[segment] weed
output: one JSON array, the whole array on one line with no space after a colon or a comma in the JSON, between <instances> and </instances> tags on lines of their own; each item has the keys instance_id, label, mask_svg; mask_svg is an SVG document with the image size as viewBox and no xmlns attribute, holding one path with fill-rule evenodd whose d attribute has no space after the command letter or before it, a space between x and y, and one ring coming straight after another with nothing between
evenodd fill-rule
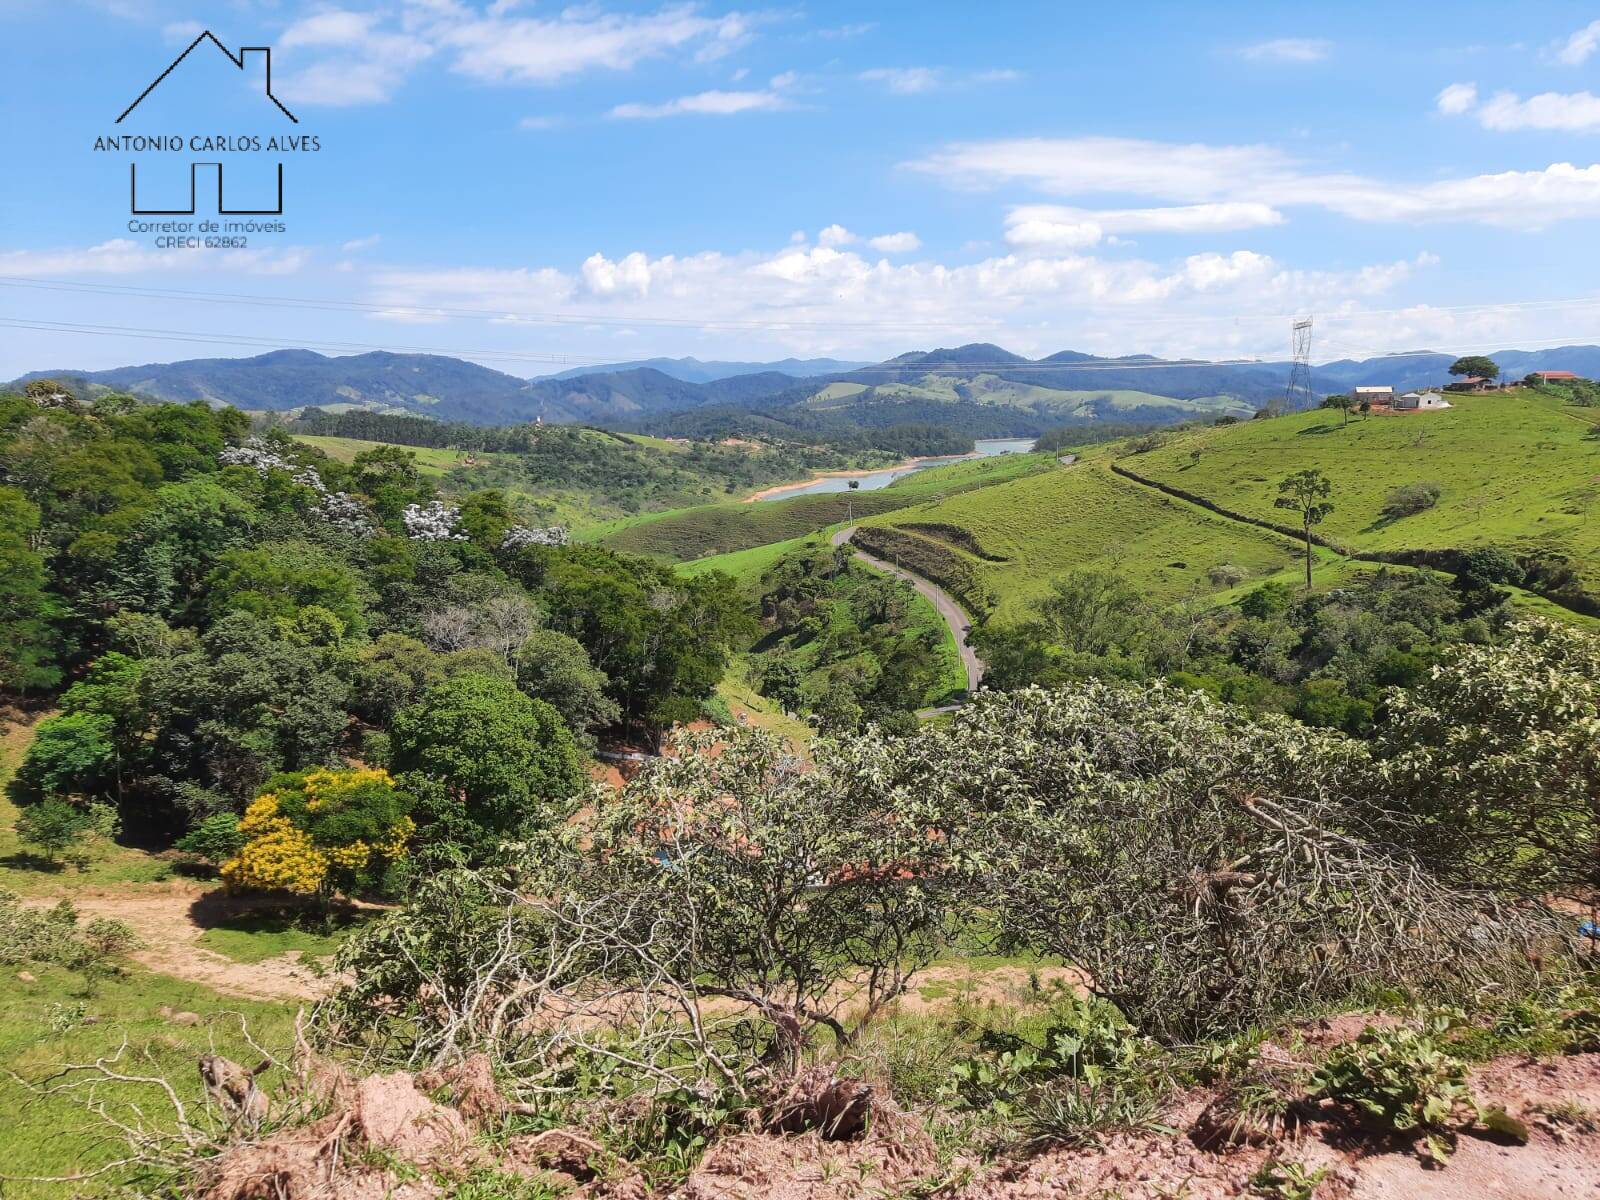
<instances>
[{"instance_id":1,"label":"weed","mask_svg":"<svg viewBox=\"0 0 1600 1200\"><path fill-rule=\"evenodd\" d=\"M1326 1167L1311 1169L1296 1161L1272 1158L1262 1165L1250 1181L1252 1189L1262 1196L1277 1200L1312 1200L1327 1171Z\"/></svg>"},{"instance_id":2,"label":"weed","mask_svg":"<svg viewBox=\"0 0 1600 1200\"><path fill-rule=\"evenodd\" d=\"M1099 1144L1104 1135L1113 1132L1157 1128L1158 1102L1153 1092L1135 1083L1114 1078L1095 1080L1066 1077L1054 1079L1023 1092L1014 1103L1016 1127L1031 1144L1081 1147Z\"/></svg>"},{"instance_id":3,"label":"weed","mask_svg":"<svg viewBox=\"0 0 1600 1200\"><path fill-rule=\"evenodd\" d=\"M1335 1048L1315 1075L1313 1084L1318 1094L1352 1105L1369 1125L1398 1132L1421 1134L1425 1153L1442 1163L1448 1156L1450 1146L1444 1134L1462 1107L1473 1103L1466 1081L1466 1064L1442 1045L1439 1037L1448 1029L1449 1018L1438 1018L1425 1029L1402 1026L1385 1029L1367 1028L1355 1041Z\"/></svg>"}]
</instances>

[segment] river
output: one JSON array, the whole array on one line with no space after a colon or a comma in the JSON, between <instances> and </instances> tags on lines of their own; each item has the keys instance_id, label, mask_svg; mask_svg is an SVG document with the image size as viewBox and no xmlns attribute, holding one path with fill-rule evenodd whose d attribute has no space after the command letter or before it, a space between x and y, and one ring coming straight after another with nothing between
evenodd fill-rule
<instances>
[{"instance_id":1,"label":"river","mask_svg":"<svg viewBox=\"0 0 1600 1200\"><path fill-rule=\"evenodd\" d=\"M870 491L883 488L899 478L926 469L995 455L1030 452L1034 447L1036 439L1025 438L983 439L975 441L973 454L922 458L894 467L862 474L826 476L813 481L773 489L758 497L762 501L784 499L802 495L841 492L848 490ZM859 486L851 490L851 483Z\"/></svg>"}]
</instances>

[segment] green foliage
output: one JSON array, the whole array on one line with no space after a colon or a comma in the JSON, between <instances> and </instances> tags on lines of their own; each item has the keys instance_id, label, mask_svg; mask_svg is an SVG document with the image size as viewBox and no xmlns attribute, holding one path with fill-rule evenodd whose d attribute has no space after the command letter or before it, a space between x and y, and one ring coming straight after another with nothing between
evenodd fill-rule
<instances>
[{"instance_id":1,"label":"green foliage","mask_svg":"<svg viewBox=\"0 0 1600 1200\"><path fill-rule=\"evenodd\" d=\"M1251 1186L1257 1194L1270 1200L1313 1200L1322 1181L1327 1174L1328 1167L1310 1168L1299 1162L1274 1156L1266 1161L1251 1178Z\"/></svg>"},{"instance_id":2,"label":"green foliage","mask_svg":"<svg viewBox=\"0 0 1600 1200\"><path fill-rule=\"evenodd\" d=\"M1442 485L1432 481L1402 485L1392 490L1385 499L1381 514L1387 519L1394 520L1416 515L1434 507L1438 503L1443 491Z\"/></svg>"},{"instance_id":3,"label":"green foliage","mask_svg":"<svg viewBox=\"0 0 1600 1200\"><path fill-rule=\"evenodd\" d=\"M1319 1094L1353 1106L1364 1121L1382 1129L1421 1134L1426 1152L1441 1163L1450 1153L1450 1143L1445 1134L1473 1104L1465 1064L1438 1041L1445 1028L1436 1022L1426 1030L1407 1026L1366 1029L1356 1040L1334 1048L1316 1073L1313 1084Z\"/></svg>"},{"instance_id":4,"label":"green foliage","mask_svg":"<svg viewBox=\"0 0 1600 1200\"><path fill-rule=\"evenodd\" d=\"M603 672L594 667L583 647L576 639L555 630L536 630L527 637L516 657L517 685L530 697L547 703L559 713L570 730L587 745L592 745L594 731L615 723L621 716L621 708L608 694L609 680Z\"/></svg>"},{"instance_id":5,"label":"green foliage","mask_svg":"<svg viewBox=\"0 0 1600 1200\"><path fill-rule=\"evenodd\" d=\"M767 632L751 655L762 692L790 710L808 712L829 732L854 731L863 720L880 720L898 713L908 714L945 698L959 669L942 621L908 584L824 549L799 548L778 559L762 576L760 606Z\"/></svg>"},{"instance_id":6,"label":"green foliage","mask_svg":"<svg viewBox=\"0 0 1600 1200\"><path fill-rule=\"evenodd\" d=\"M562 817L584 784L574 737L554 708L519 691L514 683L502 678L466 673L428 688L418 703L395 715L392 734L393 769L411 776L420 801L417 816L420 824L438 826L427 837L460 844L472 857L486 854L501 837L513 837L525 829L547 826Z\"/></svg>"},{"instance_id":7,"label":"green foliage","mask_svg":"<svg viewBox=\"0 0 1600 1200\"><path fill-rule=\"evenodd\" d=\"M1101 999L1082 1000L1069 996L1052 1007L1049 1022L1037 1042L1008 1032L990 1031L979 1040L979 1055L956 1062L951 1068L954 1092L963 1103L976 1107L999 1106L1005 1111L1029 1088L1064 1077L1096 1085L1113 1079L1131 1080L1146 1059L1153 1057L1154 1048L1131 1028L1114 1006Z\"/></svg>"},{"instance_id":8,"label":"green foliage","mask_svg":"<svg viewBox=\"0 0 1600 1200\"><path fill-rule=\"evenodd\" d=\"M80 926L75 908L65 899L50 909L24 907L15 895L0 890L0 965L55 964L80 973L90 987L122 969L122 960L139 942L126 923L100 917Z\"/></svg>"},{"instance_id":9,"label":"green foliage","mask_svg":"<svg viewBox=\"0 0 1600 1200\"><path fill-rule=\"evenodd\" d=\"M213 814L199 821L189 833L175 842L175 848L213 866L217 866L237 854L244 844L246 836L240 831L238 815L229 811Z\"/></svg>"},{"instance_id":10,"label":"green foliage","mask_svg":"<svg viewBox=\"0 0 1600 1200\"><path fill-rule=\"evenodd\" d=\"M14 487L0 487L0 689L23 692L54 685L61 675L54 661L58 641L51 623L58 606L47 590L48 580L43 558L31 541L39 528L39 509Z\"/></svg>"},{"instance_id":11,"label":"green foliage","mask_svg":"<svg viewBox=\"0 0 1600 1200\"><path fill-rule=\"evenodd\" d=\"M337 635L363 630L365 623L359 579L352 569L303 543L292 542L223 552L205 584L208 608L215 617L233 611L291 623L310 607L322 610L335 618Z\"/></svg>"},{"instance_id":12,"label":"green foliage","mask_svg":"<svg viewBox=\"0 0 1600 1200\"><path fill-rule=\"evenodd\" d=\"M1388 693L1388 716L1374 742L1386 805L1398 808L1438 869L1528 896L1593 887L1600 878L1600 804L1600 641L1565 627L1540 622L1514 626L1505 646L1459 646L1446 653L1438 666L1408 691Z\"/></svg>"},{"instance_id":13,"label":"green foliage","mask_svg":"<svg viewBox=\"0 0 1600 1200\"><path fill-rule=\"evenodd\" d=\"M1460 357L1449 366L1448 371L1452 376L1475 377L1492 380L1498 377L1501 368L1489 357L1478 355Z\"/></svg>"},{"instance_id":14,"label":"green foliage","mask_svg":"<svg viewBox=\"0 0 1600 1200\"><path fill-rule=\"evenodd\" d=\"M55 862L79 848L93 833L93 821L87 811L57 797L48 797L24 809L15 824L16 833L22 844L36 848L49 862Z\"/></svg>"}]
</instances>

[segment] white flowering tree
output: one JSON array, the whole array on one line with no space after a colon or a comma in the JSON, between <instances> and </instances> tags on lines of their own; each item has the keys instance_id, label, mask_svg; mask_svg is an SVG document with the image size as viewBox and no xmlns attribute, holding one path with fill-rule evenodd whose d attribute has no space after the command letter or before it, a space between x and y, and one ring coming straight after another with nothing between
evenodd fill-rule
<instances>
[{"instance_id":1,"label":"white flowering tree","mask_svg":"<svg viewBox=\"0 0 1600 1200\"><path fill-rule=\"evenodd\" d=\"M467 534L460 529L460 510L455 506L436 500L425 504L409 503L403 511L402 518L408 538L419 541L467 541Z\"/></svg>"}]
</instances>

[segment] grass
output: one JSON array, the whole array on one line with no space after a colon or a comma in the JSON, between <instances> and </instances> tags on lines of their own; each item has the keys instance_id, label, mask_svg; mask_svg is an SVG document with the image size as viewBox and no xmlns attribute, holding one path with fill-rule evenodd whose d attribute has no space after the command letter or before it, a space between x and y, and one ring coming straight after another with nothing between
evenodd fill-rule
<instances>
[{"instance_id":1,"label":"grass","mask_svg":"<svg viewBox=\"0 0 1600 1200\"><path fill-rule=\"evenodd\" d=\"M993 591L999 601L995 616L1003 621L1020 617L1056 577L1076 569L1118 570L1158 600L1173 601L1195 590L1207 595L1220 590L1208 580L1208 569L1228 562L1241 568L1256 582L1294 565L1294 548L1286 538L1213 515L1113 475L1106 469L1107 451L1092 451L1075 467L1054 469L869 518L864 525L946 523L966 529L989 554L1007 561L989 562L951 547Z\"/></svg>"},{"instance_id":2,"label":"grass","mask_svg":"<svg viewBox=\"0 0 1600 1200\"><path fill-rule=\"evenodd\" d=\"M399 447L415 456L419 474L439 478L465 463L466 453L457 449L403 446ZM321 450L340 462L350 463L358 453L384 447L390 443L360 439L326 436L296 435L296 440ZM474 453L472 457L480 463L513 456Z\"/></svg>"},{"instance_id":3,"label":"grass","mask_svg":"<svg viewBox=\"0 0 1600 1200\"><path fill-rule=\"evenodd\" d=\"M795 540L845 521L852 511L857 518L893 511L911 505L1047 470L1054 461L1048 454L1016 454L968 461L908 474L884 489L803 495L785 500L719 503L649 515L618 522L596 532L603 543L614 549L683 562Z\"/></svg>"},{"instance_id":4,"label":"grass","mask_svg":"<svg viewBox=\"0 0 1600 1200\"><path fill-rule=\"evenodd\" d=\"M86 1062L115 1053L124 1042L124 1070L168 1079L186 1103L202 1100L196 1059L212 1051L252 1065L260 1059L240 1035L240 1015L248 1020L253 1037L270 1050L289 1044L294 1013L288 1007L222 997L202 987L139 971L103 982L88 996L78 976L58 967L30 967L34 981L18 980L12 967L0 996L0 1147L0 1177L61 1175L89 1171L118 1157L118 1144L103 1140L95 1119L69 1097L32 1095L13 1075L36 1083L68 1062ZM0 1182L0 1192L10 1200L55 1199L86 1194L82 1185L11 1182ZM162 1099L154 1088L143 1087L126 1094L152 1116L161 1112ZM200 1014L203 1024L191 1027L176 1025L157 1011L162 1007ZM263 1078L267 1085L276 1083L276 1069ZM126 1116L126 1100L116 1106Z\"/></svg>"},{"instance_id":5,"label":"grass","mask_svg":"<svg viewBox=\"0 0 1600 1200\"><path fill-rule=\"evenodd\" d=\"M206 930L198 940L200 945L241 963L256 963L297 951L306 959L330 957L359 926L360 920L341 922L324 931L308 928L303 919L295 915L267 913L251 913L232 918L226 923Z\"/></svg>"},{"instance_id":6,"label":"grass","mask_svg":"<svg viewBox=\"0 0 1600 1200\"><path fill-rule=\"evenodd\" d=\"M1180 488L1247 515L1281 521L1292 516L1274 508L1278 481L1294 471L1317 468L1332 482L1334 510L1318 531L1357 550L1462 548L1492 543L1519 553L1554 552L1568 555L1592 587L1600 583L1600 441L1590 437L1600 412L1570 406L1551 396L1521 393L1453 397L1450 411L1352 419L1346 426L1337 411L1321 410L1232 426L1199 429L1176 434L1161 448L1128 460L1127 465L1143 476ZM1399 485L1432 481L1443 487L1437 506L1415 515L1387 521L1381 513L1387 494Z\"/></svg>"},{"instance_id":7,"label":"grass","mask_svg":"<svg viewBox=\"0 0 1600 1200\"><path fill-rule=\"evenodd\" d=\"M102 844L92 848L86 869L60 864L52 866L34 858L17 838L14 827L20 811L5 791L33 739L35 724L49 713L6 724L0 732L0 888L24 896L64 894L82 888L165 882L173 877L173 864L137 849L113 844Z\"/></svg>"}]
</instances>

